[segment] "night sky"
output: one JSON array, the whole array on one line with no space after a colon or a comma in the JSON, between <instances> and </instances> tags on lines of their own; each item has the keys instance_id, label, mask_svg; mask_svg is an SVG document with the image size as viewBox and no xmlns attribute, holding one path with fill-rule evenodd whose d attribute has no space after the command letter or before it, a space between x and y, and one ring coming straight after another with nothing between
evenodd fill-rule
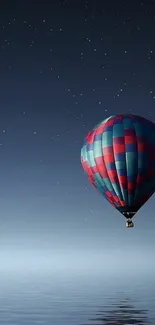
<instances>
[{"instance_id":1,"label":"night sky","mask_svg":"<svg viewBox=\"0 0 155 325\"><path fill-rule=\"evenodd\" d=\"M80 155L85 136L98 122L114 114L131 113L143 116L155 122L155 0L145 0L108 1L88 0L44 1L5 1L0 6L0 224L0 254L5 264L12 263L19 258L20 263L26 260L33 265L34 257L61 266L73 264L88 265L98 265L99 260L111 267L111 262L119 267L121 259L126 258L126 265L132 261L138 267L152 261L155 240L154 195L136 215L134 229L126 229L124 219L90 184L81 166Z\"/></svg>"}]
</instances>

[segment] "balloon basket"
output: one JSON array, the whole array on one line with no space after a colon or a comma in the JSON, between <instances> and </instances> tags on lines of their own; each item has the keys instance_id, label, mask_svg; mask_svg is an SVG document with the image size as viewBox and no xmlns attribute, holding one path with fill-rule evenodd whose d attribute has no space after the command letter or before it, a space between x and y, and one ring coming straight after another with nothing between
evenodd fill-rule
<instances>
[{"instance_id":1,"label":"balloon basket","mask_svg":"<svg viewBox=\"0 0 155 325\"><path fill-rule=\"evenodd\" d=\"M131 219L127 219L126 223L126 227L129 228L133 228L134 226L134 224L132 220Z\"/></svg>"}]
</instances>

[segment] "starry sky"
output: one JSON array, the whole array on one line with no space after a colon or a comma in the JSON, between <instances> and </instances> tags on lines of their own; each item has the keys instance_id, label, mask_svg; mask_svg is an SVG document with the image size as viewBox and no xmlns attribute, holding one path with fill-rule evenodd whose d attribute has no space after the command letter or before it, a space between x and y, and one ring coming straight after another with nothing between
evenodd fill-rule
<instances>
[{"instance_id":1,"label":"starry sky","mask_svg":"<svg viewBox=\"0 0 155 325\"><path fill-rule=\"evenodd\" d=\"M37 1L4 1L0 6L0 225L0 238L1 256L7 264L15 258L30 258L32 263L34 256L39 259L47 259L56 264L76 264L78 259L87 266L93 260L97 266L99 260L117 264L125 256L128 263L134 260L136 264L139 255L138 265L146 264L146 258L151 264L155 242L154 231L155 222L154 213L154 198L153 196L137 214L135 228L127 230L123 218L89 183L80 163L80 153L85 136L98 122L113 114L130 113L141 115L155 122L155 0L132 0L107 1L87 0Z\"/></svg>"}]
</instances>

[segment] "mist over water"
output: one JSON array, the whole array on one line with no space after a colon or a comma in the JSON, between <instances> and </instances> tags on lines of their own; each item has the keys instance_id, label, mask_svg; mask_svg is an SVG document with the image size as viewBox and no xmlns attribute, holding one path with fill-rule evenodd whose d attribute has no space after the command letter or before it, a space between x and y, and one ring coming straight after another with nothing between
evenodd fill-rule
<instances>
[{"instance_id":1,"label":"mist over water","mask_svg":"<svg viewBox=\"0 0 155 325\"><path fill-rule=\"evenodd\" d=\"M135 228L131 231L126 229L122 217L115 219L115 215L107 214L114 222L109 225L104 222L109 218L104 219L99 215L88 219L86 223L80 221L81 211L76 222L73 213L67 223L64 214L63 221L56 215L55 222L46 220L46 215L44 215L44 222L32 222L29 213L27 218L22 219L22 210L18 217L18 223L13 220L10 212L7 219L2 220L0 242L0 325L25 325L29 324L54 325L106 325L155 324L155 286L154 231L154 220L148 227L149 221L142 215L136 222Z\"/></svg>"},{"instance_id":2,"label":"mist over water","mask_svg":"<svg viewBox=\"0 0 155 325\"><path fill-rule=\"evenodd\" d=\"M154 324L155 318L155 278L154 280L155 268L148 256L147 264L140 255L136 263L136 255L129 254L128 257L118 252L94 253L78 251L76 252L71 250L67 252L60 250L56 252L32 251L15 251L10 249L0 253L1 258L0 269L0 324L15 325L37 324L56 325L93 325L107 324L111 325L144 324Z\"/></svg>"}]
</instances>

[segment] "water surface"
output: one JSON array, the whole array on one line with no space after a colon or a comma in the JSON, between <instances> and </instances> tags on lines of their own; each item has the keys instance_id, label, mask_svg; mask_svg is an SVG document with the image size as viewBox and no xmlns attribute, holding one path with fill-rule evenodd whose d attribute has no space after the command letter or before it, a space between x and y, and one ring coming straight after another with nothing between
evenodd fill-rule
<instances>
[{"instance_id":1,"label":"water surface","mask_svg":"<svg viewBox=\"0 0 155 325\"><path fill-rule=\"evenodd\" d=\"M111 325L148 324L155 324L155 283L153 276L141 275L126 275L104 274L104 272L91 272L85 271L77 272L73 271L57 272L54 273L50 270L42 272L35 270L36 271L4 272L0 272L0 324L17 325L37 324L44 325L94 325L107 324Z\"/></svg>"}]
</instances>

